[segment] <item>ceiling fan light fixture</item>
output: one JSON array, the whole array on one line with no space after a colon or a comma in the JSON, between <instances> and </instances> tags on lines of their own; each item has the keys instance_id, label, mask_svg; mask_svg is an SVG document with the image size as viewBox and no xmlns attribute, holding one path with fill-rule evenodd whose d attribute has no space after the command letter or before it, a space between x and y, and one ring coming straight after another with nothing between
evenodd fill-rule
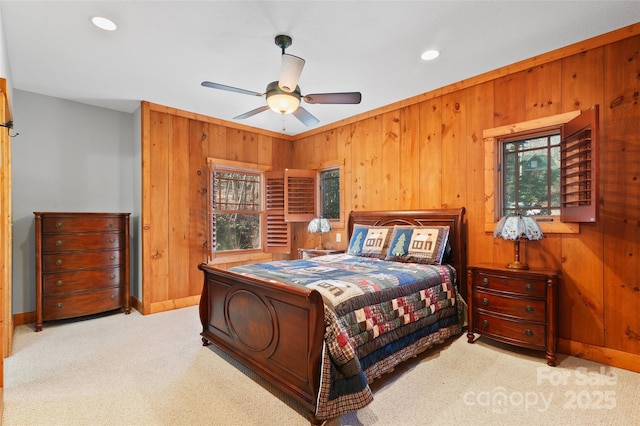
<instances>
[{"instance_id":1,"label":"ceiling fan light fixture","mask_svg":"<svg viewBox=\"0 0 640 426\"><path fill-rule=\"evenodd\" d=\"M291 93L284 92L279 86L277 82L273 82L268 85L266 95L267 104L272 111L282 114L290 114L297 110L300 104L300 100L301 98L298 87Z\"/></svg>"}]
</instances>

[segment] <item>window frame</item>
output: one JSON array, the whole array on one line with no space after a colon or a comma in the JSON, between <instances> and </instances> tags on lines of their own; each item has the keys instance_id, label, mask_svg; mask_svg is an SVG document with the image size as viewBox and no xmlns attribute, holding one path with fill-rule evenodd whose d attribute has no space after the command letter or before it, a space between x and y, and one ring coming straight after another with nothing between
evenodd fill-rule
<instances>
[{"instance_id":1,"label":"window frame","mask_svg":"<svg viewBox=\"0 0 640 426\"><path fill-rule=\"evenodd\" d=\"M322 206L323 206L322 193L322 187L321 189L322 181L321 176L322 172L337 170L339 171L339 203L340 201L339 215L339 219L329 219L333 230L334 229L345 228L345 215L344 211L345 207L345 188L344 184L345 180L344 167L344 162L332 161L328 161L322 163L311 165L310 169L316 170L317 174L318 195L316 202L316 208L320 215L323 213Z\"/></svg>"},{"instance_id":2,"label":"window frame","mask_svg":"<svg viewBox=\"0 0 640 426\"><path fill-rule=\"evenodd\" d=\"M208 192L209 192L207 208L208 228L208 254L210 262L216 259L235 257L251 256L256 254L265 252L266 236L266 203L265 172L270 171L271 167L256 164L232 161L208 157L207 159L208 167ZM241 250L229 250L220 252L216 251L213 242L213 215L215 214L213 210L213 201L214 193L213 189L214 173L218 171L226 171L259 175L260 179L260 248Z\"/></svg>"},{"instance_id":3,"label":"window frame","mask_svg":"<svg viewBox=\"0 0 640 426\"><path fill-rule=\"evenodd\" d=\"M483 132L485 159L485 232L493 232L499 219L500 205L501 200L497 194L501 193L501 174L498 169L500 150L498 145L502 139L512 139L520 135L525 136L534 132L554 131L561 130L563 126L581 114L580 109L570 112L484 130ZM561 216L542 216L538 222L544 233L579 233L580 229L579 223L561 222Z\"/></svg>"}]
</instances>

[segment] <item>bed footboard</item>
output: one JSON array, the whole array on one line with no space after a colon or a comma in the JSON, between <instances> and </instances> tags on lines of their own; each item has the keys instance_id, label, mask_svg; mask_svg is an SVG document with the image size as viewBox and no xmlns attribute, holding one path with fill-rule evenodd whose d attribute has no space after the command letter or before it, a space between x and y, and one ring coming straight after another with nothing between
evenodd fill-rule
<instances>
[{"instance_id":1,"label":"bed footboard","mask_svg":"<svg viewBox=\"0 0 640 426\"><path fill-rule=\"evenodd\" d=\"M324 311L322 298L318 292L276 283L267 283L227 271L211 267L203 263L198 266L204 273L204 284L200 304L200 318L203 326L202 339L204 344L213 343L282 391L296 399L311 412L311 419L315 410L319 386L324 332Z\"/></svg>"}]
</instances>

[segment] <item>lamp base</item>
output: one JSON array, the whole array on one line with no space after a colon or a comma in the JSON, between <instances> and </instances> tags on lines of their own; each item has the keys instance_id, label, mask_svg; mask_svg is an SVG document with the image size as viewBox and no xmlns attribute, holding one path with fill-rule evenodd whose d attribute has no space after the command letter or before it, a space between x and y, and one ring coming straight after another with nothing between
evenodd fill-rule
<instances>
[{"instance_id":1,"label":"lamp base","mask_svg":"<svg viewBox=\"0 0 640 426\"><path fill-rule=\"evenodd\" d=\"M529 269L529 265L528 264L517 261L514 261L514 262L507 264L506 267L510 269L527 270Z\"/></svg>"}]
</instances>

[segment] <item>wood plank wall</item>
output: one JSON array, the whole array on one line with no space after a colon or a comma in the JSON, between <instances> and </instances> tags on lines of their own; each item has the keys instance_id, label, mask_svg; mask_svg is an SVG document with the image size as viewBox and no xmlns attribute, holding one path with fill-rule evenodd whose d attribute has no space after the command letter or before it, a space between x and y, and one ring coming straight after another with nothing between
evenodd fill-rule
<instances>
[{"instance_id":1,"label":"wood plank wall","mask_svg":"<svg viewBox=\"0 0 640 426\"><path fill-rule=\"evenodd\" d=\"M484 232L485 176L483 130L509 124L600 105L601 117L601 196L598 222L580 225L580 234L549 234L541 241L526 244L525 255L530 266L561 269L559 321L559 351L640 372L640 115L640 28L638 24L610 33L340 122L297 136L294 141L243 126L149 104L143 104L143 228L143 300L139 302L143 314L197 303L202 281L195 267L206 257L205 178L207 156L274 166L274 170L331 162L344 163L345 213L354 210L442 208L467 207L468 249L469 263L484 262L503 263L511 259L513 246ZM314 246L316 238L307 234L305 224L293 224L293 248ZM324 240L336 248L346 248L346 230L334 229ZM337 232L343 234L341 243L334 241Z\"/></svg>"},{"instance_id":2,"label":"wood plank wall","mask_svg":"<svg viewBox=\"0 0 640 426\"><path fill-rule=\"evenodd\" d=\"M441 94L436 93L429 99L367 117L357 121L299 138L294 145L293 167L303 167L307 164L337 159L345 163L345 180L352 193L346 200L346 211L361 210L466 207L469 233L469 262L506 262L512 258L512 245L493 238L484 228L484 161L483 130L599 105L601 113L601 179L600 219L595 224L581 224L579 234L549 234L540 242L527 243L526 254L530 266L561 269L559 327L561 352L576 354L609 364L614 357L618 366L640 371L640 100L640 35L543 63L539 62L512 73L496 70L494 78ZM296 242L306 243L308 239L302 226L296 226ZM349 135L337 146L332 142L334 135ZM323 239L335 241L337 229ZM333 243L344 249L346 243Z\"/></svg>"},{"instance_id":3,"label":"wood plank wall","mask_svg":"<svg viewBox=\"0 0 640 426\"><path fill-rule=\"evenodd\" d=\"M233 127L221 121L145 102L142 105L142 253L142 300L134 300L135 309L146 314L198 304L203 277L197 268L198 264L207 260L208 252L207 242L208 228L207 208L208 196L208 157L282 168L286 167L292 150L292 142L275 136L248 130L240 126ZM271 255L260 259L270 261ZM218 265L227 268L228 263Z\"/></svg>"}]
</instances>

